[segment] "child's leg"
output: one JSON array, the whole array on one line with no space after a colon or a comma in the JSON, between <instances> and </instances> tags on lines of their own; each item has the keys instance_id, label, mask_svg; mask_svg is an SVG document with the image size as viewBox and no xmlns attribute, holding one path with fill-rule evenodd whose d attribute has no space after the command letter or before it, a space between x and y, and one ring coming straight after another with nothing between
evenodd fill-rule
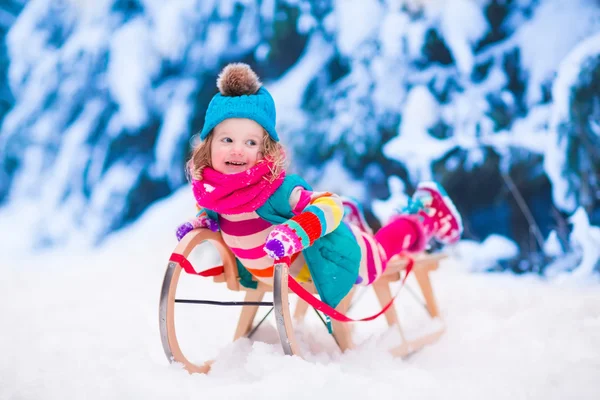
<instances>
[{"instance_id":1,"label":"child's leg","mask_svg":"<svg viewBox=\"0 0 600 400\"><path fill-rule=\"evenodd\" d=\"M404 251L413 252L419 252L424 250L429 238L420 219L417 215L400 215L395 217L392 221L378 230L374 237L383 248L385 252L387 261L393 256Z\"/></svg>"},{"instance_id":2,"label":"child's leg","mask_svg":"<svg viewBox=\"0 0 600 400\"><path fill-rule=\"evenodd\" d=\"M425 247L426 241L424 240L425 236L423 229L418 217L414 215L403 215L397 217L387 225L381 228L374 236L353 225L349 225L358 243L361 250L361 261L359 269L359 274L356 284L363 285L368 285L375 281L385 270L387 262L392 255L397 254L403 251L410 251L415 252Z\"/></svg>"},{"instance_id":3,"label":"child's leg","mask_svg":"<svg viewBox=\"0 0 600 400\"><path fill-rule=\"evenodd\" d=\"M443 244L450 244L458 241L462 232L462 223L461 218L454 205L442 187L433 181L419 184L406 214L399 215L377 232L375 238L381 245L385 251L388 260L395 255L404 251L411 252L421 252L433 236Z\"/></svg>"},{"instance_id":4,"label":"child's leg","mask_svg":"<svg viewBox=\"0 0 600 400\"><path fill-rule=\"evenodd\" d=\"M361 260L359 268L359 275L356 281L356 284L363 285L369 285L381 275L385 269L386 256L383 248L372 235L362 230L358 226L348 224L348 225L355 237L361 251Z\"/></svg>"},{"instance_id":5,"label":"child's leg","mask_svg":"<svg viewBox=\"0 0 600 400\"><path fill-rule=\"evenodd\" d=\"M375 281L385 270L387 262L395 255L404 252L422 252L432 237L444 244L449 244L458 240L462 231L461 217L441 186L432 182L428 182L419 185L413 197L408 211L395 217L378 231L374 236L366 232L356 225L349 225L361 249L362 254L359 275L356 284L368 285Z\"/></svg>"}]
</instances>

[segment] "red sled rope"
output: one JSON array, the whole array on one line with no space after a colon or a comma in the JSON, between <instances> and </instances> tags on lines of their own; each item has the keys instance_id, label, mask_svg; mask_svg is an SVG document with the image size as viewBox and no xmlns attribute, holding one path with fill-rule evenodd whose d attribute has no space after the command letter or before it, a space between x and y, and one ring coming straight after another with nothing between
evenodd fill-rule
<instances>
[{"instance_id":1,"label":"red sled rope","mask_svg":"<svg viewBox=\"0 0 600 400\"><path fill-rule=\"evenodd\" d=\"M186 273L194 275L199 275L205 277L217 276L224 273L224 266L217 266L200 272L196 272L191 264L183 255L176 253L172 253L169 260L178 263L183 268Z\"/></svg>"},{"instance_id":2,"label":"red sled rope","mask_svg":"<svg viewBox=\"0 0 600 400\"><path fill-rule=\"evenodd\" d=\"M308 291L290 275L288 275L288 287L303 300L317 310L322 312L331 318L343 322L349 322L370 321L375 319L387 311L392 305L405 283L408 276L412 269L415 261L409 257L405 275L397 292L387 304L377 313L368 317L358 319L354 319L336 310L316 297ZM285 258L276 261L276 263L282 263L289 267L289 258Z\"/></svg>"}]
</instances>

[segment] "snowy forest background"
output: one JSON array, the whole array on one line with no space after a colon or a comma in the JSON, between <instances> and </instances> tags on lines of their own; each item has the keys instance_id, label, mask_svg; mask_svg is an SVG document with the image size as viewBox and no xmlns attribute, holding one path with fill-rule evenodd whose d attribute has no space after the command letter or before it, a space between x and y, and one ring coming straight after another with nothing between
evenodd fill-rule
<instances>
[{"instance_id":1,"label":"snowy forest background","mask_svg":"<svg viewBox=\"0 0 600 400\"><path fill-rule=\"evenodd\" d=\"M466 240L501 242L505 260L488 268L541 273L574 268L589 273L600 268L600 78L600 0L176 0L4 0L0 6L0 211L24 210L19 216L24 233L12 235L31 249L61 246L75 241L93 245L135 220L153 203L187 185L183 167L215 87L216 75L228 61L249 62L274 96L278 107L278 131L290 151L294 171L302 173L312 185L360 199L374 228L402 206L420 180L435 179L443 184L464 217Z\"/></svg>"}]
</instances>

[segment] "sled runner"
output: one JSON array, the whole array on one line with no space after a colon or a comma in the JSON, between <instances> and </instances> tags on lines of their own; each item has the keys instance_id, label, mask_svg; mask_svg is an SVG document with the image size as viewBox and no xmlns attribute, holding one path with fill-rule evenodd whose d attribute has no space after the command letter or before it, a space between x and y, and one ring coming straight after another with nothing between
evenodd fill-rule
<instances>
[{"instance_id":1,"label":"sled runner","mask_svg":"<svg viewBox=\"0 0 600 400\"><path fill-rule=\"evenodd\" d=\"M177 303L192 303L243 306L232 340L251 335L255 330L253 323L259 306L270 306L274 308L276 325L280 341L285 354L302 356L293 329L294 320L298 321L304 318L309 305L331 317L330 329L341 351L353 348L354 344L351 333L350 318L346 317L355 289L351 290L334 311L316 297L315 287L309 282L301 284L289 277L286 260L278 260L275 264L273 286L258 281L253 289L242 285L235 257L222 240L220 233L204 229L197 229L189 233L179 242L169 260L162 286L159 309L159 324L163 348L169 361L181 363L189 373L206 373L210 370L213 360L207 360L202 363L193 363L183 353L179 343L175 323L175 309ZM371 320L383 313L389 326L396 326L403 342L389 351L395 356L404 357L436 341L444 333L444 326L441 320L429 277L429 272L436 269L444 255L423 253L411 259L399 258L390 260L384 274L371 284L381 306L381 312L363 320ZM414 339L408 339L405 335L393 303L394 297L390 284L399 281L403 284L409 272L413 275L418 284L425 302L426 309L430 317L439 319L439 329ZM182 270L189 274L211 277L215 282L224 283L231 291L245 291L244 302L220 302L205 300L177 299L177 288ZM223 265L202 271L194 269L188 258L193 250L203 242L210 242L217 249ZM288 301L290 292L295 292L299 296L293 316ZM273 302L262 301L266 292L273 292Z\"/></svg>"}]
</instances>

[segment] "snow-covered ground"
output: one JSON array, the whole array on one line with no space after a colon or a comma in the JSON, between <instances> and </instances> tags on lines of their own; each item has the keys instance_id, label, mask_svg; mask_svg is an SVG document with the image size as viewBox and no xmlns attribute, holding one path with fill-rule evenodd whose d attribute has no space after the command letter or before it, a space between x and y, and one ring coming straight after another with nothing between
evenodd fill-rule
<instances>
[{"instance_id":1,"label":"snow-covered ground","mask_svg":"<svg viewBox=\"0 0 600 400\"><path fill-rule=\"evenodd\" d=\"M306 360L282 355L273 324L261 328L257 336L266 342L242 340L230 345L238 309L182 305L177 319L184 351L197 360L218 356L210 375L190 375L176 365L169 365L164 355L158 331L158 299L166 261L175 244L173 226L188 216L193 196L185 189L151 208L138 223L112 237L96 251L68 249L36 254L20 254L3 246L0 285L2 327L0 335L0 399L266 399L397 398L420 399L600 399L600 292L598 283L574 283L567 280L547 282L528 276L469 273L457 257L444 263L432 278L448 330L439 342L405 360L391 358L384 348L395 332L386 330L383 318L354 326L358 348L341 355L314 315L298 331L303 347L310 350ZM427 328L424 311L405 289L399 297L397 306L408 334ZM224 288L205 279L185 276L186 285L197 293L196 298L240 299L240 293L228 293ZM378 308L374 296L367 290L351 313L356 317L368 315ZM18 233L11 224L11 215L2 214L1 236Z\"/></svg>"}]
</instances>

